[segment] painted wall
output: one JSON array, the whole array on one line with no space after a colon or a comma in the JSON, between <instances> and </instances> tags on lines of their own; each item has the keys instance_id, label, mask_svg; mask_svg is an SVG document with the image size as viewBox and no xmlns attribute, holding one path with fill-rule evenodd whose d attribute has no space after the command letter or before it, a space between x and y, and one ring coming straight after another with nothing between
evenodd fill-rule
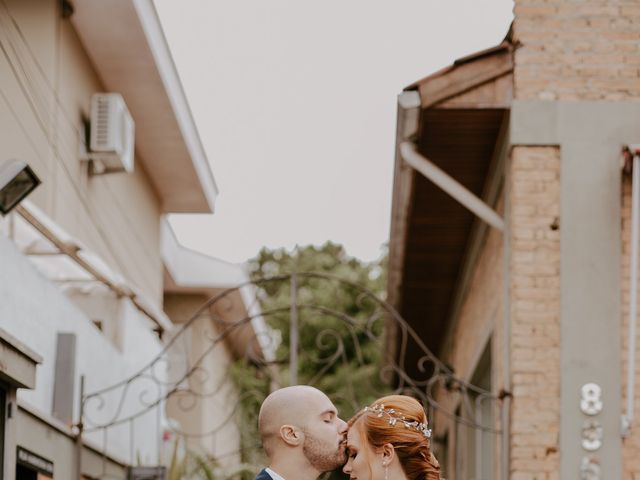
<instances>
[{"instance_id":1,"label":"painted wall","mask_svg":"<svg viewBox=\"0 0 640 480\"><path fill-rule=\"evenodd\" d=\"M446 340L443 360L454 368L457 376L475 384L474 373L484 349L491 341L492 373L492 392L500 391L501 367L500 362L502 349L501 334L503 287L503 237L501 232L490 228L482 241L483 245L479 254L457 318L453 323ZM436 436L446 434L448 439L447 465L443 465L447 478L467 478L471 476L475 463L472 457L475 452L460 454L462 461L456 466L456 445L460 448L467 444L475 430L456 424L449 419L441 418L437 425ZM442 398L447 400L446 410L453 411L460 407L460 414L468 418L467 412L463 412L464 406L460 405L459 398L449 393ZM483 441L493 441L495 473L493 478L497 478L497 449L499 445L498 435L489 434ZM492 401L494 419L499 420L499 403ZM502 201L496 210L502 213ZM500 428L497 422L493 427ZM446 424L446 432L442 427Z\"/></svg>"},{"instance_id":2,"label":"painted wall","mask_svg":"<svg viewBox=\"0 0 640 480\"><path fill-rule=\"evenodd\" d=\"M81 144L84 140L83 119L89 118L91 94L105 90L69 21L61 18L57 11L59 2L55 0L8 0L0 6L0 40L9 57L0 54L0 71L5 72L0 78L0 142L3 148L1 158L18 158L27 161L43 182L29 198L64 229L100 256L113 268L138 286L155 302L162 302L162 264L159 250L160 228L160 201L139 161L133 174L120 173L100 176L89 176L86 163L80 161Z\"/></svg>"},{"instance_id":3,"label":"painted wall","mask_svg":"<svg viewBox=\"0 0 640 480\"><path fill-rule=\"evenodd\" d=\"M172 365L177 366L199 362L201 370L190 377L188 385L194 393L205 394L200 398L188 395L184 397L177 396L167 404L167 415L177 421L181 430L189 434L201 434L185 437L187 448L197 453L215 456L221 467L232 467L240 464L240 434L235 413L238 402L238 392L232 379L229 375L229 368L234 359L225 341L219 342L214 346L215 339L221 331L213 320L209 310L195 320L185 332L185 337L176 343L171 352ZM173 321L179 324L186 322L208 298L203 295L174 293L165 296L165 307L168 314ZM233 321L230 317L225 321ZM184 370L178 369L176 374Z\"/></svg>"},{"instance_id":4,"label":"painted wall","mask_svg":"<svg viewBox=\"0 0 640 480\"><path fill-rule=\"evenodd\" d=\"M75 461L76 455L76 446L72 436L42 421L27 411L20 409L17 414L17 421L21 427L17 433L17 445L27 449L54 463L54 479L75 479L76 467ZM111 475L115 478L126 478L126 468L122 465L114 462L86 446L83 450L82 472L90 478L98 478L103 474ZM11 468L15 472L15 465Z\"/></svg>"},{"instance_id":5,"label":"painted wall","mask_svg":"<svg viewBox=\"0 0 640 480\"><path fill-rule=\"evenodd\" d=\"M17 397L47 415L51 415L54 384L57 332L76 333L76 370L74 399L79 395L80 375L86 375L85 390L91 392L118 382L135 372L161 351L161 343L151 330L148 319L141 314L126 300L121 303L122 322L124 334L121 350L115 347L69 299L53 284L42 276L22 253L5 236L0 236L0 263L2 270L0 277L0 326L43 357L43 363L37 367L35 390L20 390ZM155 411L135 421L134 427L136 434L132 449L129 425L109 429L107 439L110 454L127 460L138 455L145 462L157 462L157 443L152 440L159 437ZM105 407L100 411L97 404L89 404L86 411L95 421L104 421L114 414L120 397L118 393L106 397ZM123 405L123 414L135 411L141 406L139 395L153 386L136 384L131 387ZM86 436L97 445L104 445L105 438L100 431ZM74 418L78 419L78 401L74 406ZM159 370L158 374L162 380L165 372Z\"/></svg>"}]
</instances>

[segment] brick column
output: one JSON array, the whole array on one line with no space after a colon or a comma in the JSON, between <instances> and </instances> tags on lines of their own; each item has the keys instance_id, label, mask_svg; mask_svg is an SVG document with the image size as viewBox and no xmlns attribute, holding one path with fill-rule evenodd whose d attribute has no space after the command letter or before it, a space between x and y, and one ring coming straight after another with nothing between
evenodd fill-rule
<instances>
[{"instance_id":1,"label":"brick column","mask_svg":"<svg viewBox=\"0 0 640 480\"><path fill-rule=\"evenodd\" d=\"M516 122L516 144L530 153L543 145L558 146L561 169L561 192L560 227L562 248L560 293L561 387L561 478L578 478L579 458L588 453L579 446L582 423L587 417L579 411L579 385L590 378L604 385L604 406L605 444L599 453L605 478L629 478L640 473L640 464L636 460L640 437L639 428L632 430L632 436L621 443L618 418L622 410L622 388L624 349L620 346L627 332L620 317L622 295L620 282L628 278L628 250L622 252L621 242L629 233L621 228L621 181L616 164L617 153L624 142L637 142L640 135L640 27L640 4L636 1L614 0L515 0L514 41L520 44L515 53L514 87L516 103L531 100ZM624 284L624 294L628 299L628 285ZM629 194L626 190L623 199L627 203Z\"/></svg>"},{"instance_id":2,"label":"brick column","mask_svg":"<svg viewBox=\"0 0 640 480\"><path fill-rule=\"evenodd\" d=\"M557 479L559 470L560 391L560 236L556 226L559 214L560 188L560 159L558 147L517 147L512 151L511 198L511 273L512 277L511 312L512 330L511 347L513 404L512 413L511 458L511 478L516 480Z\"/></svg>"}]
</instances>

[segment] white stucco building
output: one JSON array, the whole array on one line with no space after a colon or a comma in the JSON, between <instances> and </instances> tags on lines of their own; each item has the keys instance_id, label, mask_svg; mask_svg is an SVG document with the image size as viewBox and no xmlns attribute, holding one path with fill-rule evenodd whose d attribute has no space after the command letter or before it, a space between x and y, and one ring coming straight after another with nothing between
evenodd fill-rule
<instances>
[{"instance_id":1,"label":"white stucco building","mask_svg":"<svg viewBox=\"0 0 640 480\"><path fill-rule=\"evenodd\" d=\"M202 256L201 262L189 262L193 253L177 244L164 215L171 213L212 213L218 190L151 0L1 0L0 9L0 162L13 157L27 162L43 183L15 210L0 220L0 400L3 413L0 423L0 479L28 478L126 478L131 465L159 466L167 463L166 425L213 422L209 407L172 419L164 400L154 404L172 384L165 365L153 369L154 381L147 385L132 381L100 398L85 402L82 442L78 442L81 388L88 394L131 378L162 353L168 341L208 294L246 280L243 268ZM116 133L134 142L133 168L115 172L92 151L92 135L96 135L91 98L102 91L120 94L136 128ZM231 424L214 438L199 443L211 455L237 448L237 434ZM234 356L234 344L225 341L215 362L208 362L214 375L220 375ZM252 331L264 327L258 316L246 327ZM241 295L235 307L247 315ZM231 387L223 392L230 404L234 393ZM93 431L92 426L111 423L115 425ZM123 154L114 156L116 168ZM166 354L168 361L180 357Z\"/></svg>"}]
</instances>

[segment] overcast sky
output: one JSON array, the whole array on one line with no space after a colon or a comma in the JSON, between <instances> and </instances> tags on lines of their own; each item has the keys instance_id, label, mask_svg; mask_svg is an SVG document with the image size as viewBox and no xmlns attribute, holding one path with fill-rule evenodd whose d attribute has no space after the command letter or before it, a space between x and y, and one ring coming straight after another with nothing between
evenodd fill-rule
<instances>
[{"instance_id":1,"label":"overcast sky","mask_svg":"<svg viewBox=\"0 0 640 480\"><path fill-rule=\"evenodd\" d=\"M173 215L170 220L182 245L233 262L242 262L255 255L262 246L274 247L324 243L327 239L344 244L349 254L367 260L376 259L389 234L396 110L396 97L404 87L461 57L501 42L512 20L512 0L156 0L156 5L220 191L214 215Z\"/></svg>"}]
</instances>

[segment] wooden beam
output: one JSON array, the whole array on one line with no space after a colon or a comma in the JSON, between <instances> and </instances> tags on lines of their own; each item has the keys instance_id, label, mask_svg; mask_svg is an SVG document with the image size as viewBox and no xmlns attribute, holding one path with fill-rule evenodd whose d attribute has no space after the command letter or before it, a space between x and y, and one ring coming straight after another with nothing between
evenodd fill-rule
<instances>
[{"instance_id":1,"label":"wooden beam","mask_svg":"<svg viewBox=\"0 0 640 480\"><path fill-rule=\"evenodd\" d=\"M494 210L463 185L417 151L416 145L411 142L403 142L400 146L402 158L409 164L464 206L491 226L501 231L504 231L504 222L501 216L497 214Z\"/></svg>"},{"instance_id":2,"label":"wooden beam","mask_svg":"<svg viewBox=\"0 0 640 480\"><path fill-rule=\"evenodd\" d=\"M388 261L387 302L399 310L401 301L401 285L404 265L408 220L412 207L414 176L414 170L407 165L402 159L399 148L402 141L415 135L419 129L420 99L418 92L413 91L400 94L398 98L398 104L394 176ZM385 327L386 333L386 362L393 362L396 356L397 340L397 322L388 317Z\"/></svg>"},{"instance_id":3,"label":"wooden beam","mask_svg":"<svg viewBox=\"0 0 640 480\"><path fill-rule=\"evenodd\" d=\"M477 60L452 67L446 74L432 77L428 77L419 84L419 90L423 109L432 107L455 98L511 74L513 70L513 51L509 49ZM482 104L504 103L504 94L499 89L493 89L495 99L489 96L487 100L487 90L481 92ZM473 103L472 99L467 98L466 103Z\"/></svg>"},{"instance_id":4,"label":"wooden beam","mask_svg":"<svg viewBox=\"0 0 640 480\"><path fill-rule=\"evenodd\" d=\"M446 326L446 331L443 343L443 352L450 348L453 341L454 332L458 322L460 311L468 293L470 283L488 234L488 228L485 223L476 218L472 227L459 276L456 282L456 287ZM509 113L506 111L496 142L482 196L483 201L495 208L499 202L504 180L504 170L509 148L508 134L509 130Z\"/></svg>"},{"instance_id":5,"label":"wooden beam","mask_svg":"<svg viewBox=\"0 0 640 480\"><path fill-rule=\"evenodd\" d=\"M433 106L439 109L509 109L513 100L513 74L509 73L477 87L438 103Z\"/></svg>"}]
</instances>

